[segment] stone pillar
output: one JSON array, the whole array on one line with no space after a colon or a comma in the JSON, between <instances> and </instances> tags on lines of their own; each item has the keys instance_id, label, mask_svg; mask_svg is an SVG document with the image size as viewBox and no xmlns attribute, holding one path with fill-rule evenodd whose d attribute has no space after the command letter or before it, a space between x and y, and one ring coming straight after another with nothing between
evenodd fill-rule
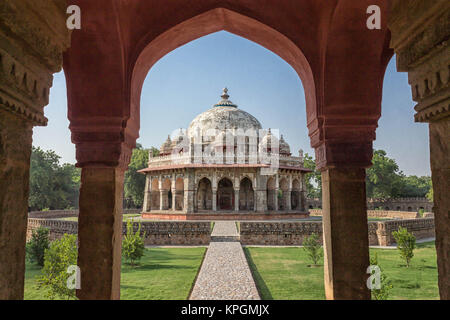
<instances>
[{"instance_id":1,"label":"stone pillar","mask_svg":"<svg viewBox=\"0 0 450 320\"><path fill-rule=\"evenodd\" d=\"M394 0L389 24L392 34L390 45L397 54L397 67L398 71L408 72L408 79L412 89L412 99L417 102L415 118L415 122L425 122L429 123L430 154L434 200L433 210L435 218L435 226L439 292L441 299L450 300L450 199L449 195L450 185L450 91L450 74L449 70L450 50L448 39L450 35L450 3L446 1L421 1L416 4L405 5L403 1Z\"/></svg>"},{"instance_id":2,"label":"stone pillar","mask_svg":"<svg viewBox=\"0 0 450 320\"><path fill-rule=\"evenodd\" d=\"M430 152L434 205L433 210L435 219L436 249L439 280L439 290L441 299L450 300L450 195L449 197L450 184L450 115L445 118L437 121L430 122L429 126L430 138Z\"/></svg>"},{"instance_id":3,"label":"stone pillar","mask_svg":"<svg viewBox=\"0 0 450 320\"><path fill-rule=\"evenodd\" d=\"M275 188L273 198L274 196L274 211L278 211L279 206L278 205L278 200L279 188Z\"/></svg>"},{"instance_id":4,"label":"stone pillar","mask_svg":"<svg viewBox=\"0 0 450 320\"><path fill-rule=\"evenodd\" d=\"M217 189L212 189L212 209L215 213L217 210Z\"/></svg>"},{"instance_id":5,"label":"stone pillar","mask_svg":"<svg viewBox=\"0 0 450 320\"><path fill-rule=\"evenodd\" d=\"M124 168L91 168L82 168L79 204L78 233L78 263L81 273L81 289L77 290L77 297L84 300L103 299L120 299L120 291L121 254L122 226Z\"/></svg>"},{"instance_id":6,"label":"stone pillar","mask_svg":"<svg viewBox=\"0 0 450 320\"><path fill-rule=\"evenodd\" d=\"M300 191L299 196L300 197L299 202L300 206L300 210L303 212L307 211L306 206L306 191L302 191L304 190Z\"/></svg>"},{"instance_id":7,"label":"stone pillar","mask_svg":"<svg viewBox=\"0 0 450 320\"><path fill-rule=\"evenodd\" d=\"M195 187L195 178L194 173L191 169L187 169L185 173L184 184L184 211L187 213L192 213L196 211L196 207L195 200L196 202Z\"/></svg>"},{"instance_id":8,"label":"stone pillar","mask_svg":"<svg viewBox=\"0 0 450 320\"><path fill-rule=\"evenodd\" d=\"M70 36L65 23L66 17L65 10L67 6L64 0L45 1L45 3L20 0L2 0L0 7L0 162L0 300L11 299L23 299L24 289L25 255L29 185L29 173L33 126L44 126L48 123L43 110L47 104L53 79L52 74L61 70L63 51L70 45Z\"/></svg>"},{"instance_id":9,"label":"stone pillar","mask_svg":"<svg viewBox=\"0 0 450 320\"><path fill-rule=\"evenodd\" d=\"M150 175L146 175L145 189L144 194L143 207L142 211L145 212L147 212L151 210L151 189L150 191L151 186L151 182L149 176Z\"/></svg>"},{"instance_id":10,"label":"stone pillar","mask_svg":"<svg viewBox=\"0 0 450 320\"><path fill-rule=\"evenodd\" d=\"M0 299L23 299L24 287L25 259L25 249L28 209L29 177L30 160L32 139L32 123L1 108L0 111L0 227Z\"/></svg>"},{"instance_id":11,"label":"stone pillar","mask_svg":"<svg viewBox=\"0 0 450 320\"><path fill-rule=\"evenodd\" d=\"M292 204L291 205L291 200L292 190L290 189L288 189L286 193L286 210L291 210Z\"/></svg>"},{"instance_id":12,"label":"stone pillar","mask_svg":"<svg viewBox=\"0 0 450 320\"><path fill-rule=\"evenodd\" d=\"M239 189L235 189L234 192L234 201L235 199L234 207L234 211L239 211L239 194L240 190Z\"/></svg>"},{"instance_id":13,"label":"stone pillar","mask_svg":"<svg viewBox=\"0 0 450 320\"><path fill-rule=\"evenodd\" d=\"M366 285L367 275L366 270L369 265L368 234L368 226L366 210L365 177L365 168L347 168L345 169L328 169L322 172L323 221L324 265L325 294L327 299L370 299L370 292Z\"/></svg>"},{"instance_id":14,"label":"stone pillar","mask_svg":"<svg viewBox=\"0 0 450 320\"><path fill-rule=\"evenodd\" d=\"M174 211L176 210L175 206L176 208L176 193L177 195L176 189L172 189L172 210Z\"/></svg>"}]
</instances>

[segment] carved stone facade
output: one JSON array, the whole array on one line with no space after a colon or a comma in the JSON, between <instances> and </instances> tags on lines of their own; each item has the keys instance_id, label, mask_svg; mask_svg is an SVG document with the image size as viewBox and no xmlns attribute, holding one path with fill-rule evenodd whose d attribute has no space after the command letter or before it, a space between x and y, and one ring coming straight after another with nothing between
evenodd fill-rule
<instances>
[{"instance_id":1,"label":"carved stone facade","mask_svg":"<svg viewBox=\"0 0 450 320\"><path fill-rule=\"evenodd\" d=\"M150 157L148 168L139 171L146 174L146 182L143 211L143 217L153 217L170 218L169 213L179 214L208 213L229 214L246 212L254 219L254 213L290 213L290 217L296 212L302 216L306 216L305 201L305 187L304 174L311 170L303 168L303 152L299 150L299 158L291 155L289 146L281 134L279 140L271 130L264 131L256 118L239 108L229 100L228 90L224 89L222 100L211 109L197 116L191 123L186 133L181 130L173 139L169 138L161 145L159 157ZM179 219L177 215L173 219Z\"/></svg>"}]
</instances>

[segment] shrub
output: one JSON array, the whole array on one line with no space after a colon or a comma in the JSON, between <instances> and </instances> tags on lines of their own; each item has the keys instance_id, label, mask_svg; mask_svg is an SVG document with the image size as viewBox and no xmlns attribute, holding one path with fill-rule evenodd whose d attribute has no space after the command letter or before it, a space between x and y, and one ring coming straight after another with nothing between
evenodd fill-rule
<instances>
[{"instance_id":1,"label":"shrub","mask_svg":"<svg viewBox=\"0 0 450 320\"><path fill-rule=\"evenodd\" d=\"M44 264L44 260L45 250L49 248L49 239L48 237L49 233L49 229L42 227L40 227L32 231L32 236L30 240L26 245L26 254L27 258L31 263L35 263L42 267Z\"/></svg>"},{"instance_id":2,"label":"shrub","mask_svg":"<svg viewBox=\"0 0 450 320\"><path fill-rule=\"evenodd\" d=\"M423 217L424 215L425 210L423 209L419 209L418 213L420 217Z\"/></svg>"},{"instance_id":3,"label":"shrub","mask_svg":"<svg viewBox=\"0 0 450 320\"><path fill-rule=\"evenodd\" d=\"M370 264L378 266L378 267L380 271L380 288L378 289L372 289L371 291L372 299L377 300L387 300L388 297L393 286L391 282L383 272L381 267L378 262L378 257L376 252L374 256L370 258ZM374 284L373 281L372 284Z\"/></svg>"},{"instance_id":4,"label":"shrub","mask_svg":"<svg viewBox=\"0 0 450 320\"><path fill-rule=\"evenodd\" d=\"M45 289L47 290L46 294L48 298L55 299L56 297L70 299L75 299L75 289L69 289L67 285L67 280L72 275L67 272L69 265L76 265L77 261L77 235L72 235L64 234L60 240L56 240L51 243L49 249L45 250L45 259L41 277L39 277L37 281L38 285L38 289Z\"/></svg>"},{"instance_id":5,"label":"shrub","mask_svg":"<svg viewBox=\"0 0 450 320\"><path fill-rule=\"evenodd\" d=\"M127 220L127 230L126 234L123 239L122 246L122 254L125 259L126 263L134 266L141 258L144 254L144 250L145 248L144 244L145 232L141 237L141 223L139 223L138 231L134 232L133 229L133 224L132 220Z\"/></svg>"},{"instance_id":6,"label":"shrub","mask_svg":"<svg viewBox=\"0 0 450 320\"><path fill-rule=\"evenodd\" d=\"M409 267L411 259L413 258L414 254L414 250L416 246L416 239L412 234L408 232L406 228L399 227L398 231L391 232L394 237L396 241L398 249L399 249L401 258L405 260L407 268L408 267Z\"/></svg>"},{"instance_id":7,"label":"shrub","mask_svg":"<svg viewBox=\"0 0 450 320\"><path fill-rule=\"evenodd\" d=\"M317 234L313 233L303 241L303 249L306 251L308 256L312 261L314 265L317 265L321 257L323 256L322 247L319 240L319 236Z\"/></svg>"}]
</instances>

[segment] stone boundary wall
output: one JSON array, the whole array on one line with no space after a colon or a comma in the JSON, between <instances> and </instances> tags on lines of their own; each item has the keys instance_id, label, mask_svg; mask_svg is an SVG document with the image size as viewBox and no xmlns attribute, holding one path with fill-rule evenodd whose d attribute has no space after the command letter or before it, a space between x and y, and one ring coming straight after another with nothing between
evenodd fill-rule
<instances>
[{"instance_id":1,"label":"stone boundary wall","mask_svg":"<svg viewBox=\"0 0 450 320\"><path fill-rule=\"evenodd\" d=\"M379 245L383 246L388 245L395 243L395 240L392 234L393 231L397 231L400 227L406 228L410 232L418 239L424 239L428 238L435 237L435 231L434 218L422 218L420 219L415 219L393 220L381 222L375 222L377 225L376 232L378 239ZM370 230L369 232L369 240L370 238Z\"/></svg>"},{"instance_id":2,"label":"stone boundary wall","mask_svg":"<svg viewBox=\"0 0 450 320\"><path fill-rule=\"evenodd\" d=\"M375 199L367 199L367 208L370 210L374 210L377 208L382 208L385 210L406 211L413 212L418 212L421 208L426 212L432 212L433 202L430 202L427 198L423 197L412 197L410 198L401 198L385 200ZM310 209L317 208L322 209L322 203L320 199L316 199L306 198L306 206Z\"/></svg>"},{"instance_id":3,"label":"stone boundary wall","mask_svg":"<svg viewBox=\"0 0 450 320\"><path fill-rule=\"evenodd\" d=\"M384 218L405 219L409 219L420 218L420 216L417 212L401 211L379 210L367 210L367 213L368 217L379 218ZM322 210L320 209L310 209L309 212L310 212L310 216L322 216ZM424 213L424 217L429 216L428 213Z\"/></svg>"},{"instance_id":4,"label":"stone boundary wall","mask_svg":"<svg viewBox=\"0 0 450 320\"><path fill-rule=\"evenodd\" d=\"M240 222L240 240L243 245L302 245L304 238L314 233L318 234L322 243L322 222L318 221L305 221L303 222ZM369 245L374 246L388 246L396 243L391 233L401 227L405 227L418 239L430 238L435 236L434 222L434 218L421 218L423 219L395 220L368 223L369 231Z\"/></svg>"},{"instance_id":5,"label":"stone boundary wall","mask_svg":"<svg viewBox=\"0 0 450 320\"><path fill-rule=\"evenodd\" d=\"M78 210L51 210L47 211L33 211L28 213L28 218L49 219L55 219L69 217L77 217L78 215Z\"/></svg>"},{"instance_id":6,"label":"stone boundary wall","mask_svg":"<svg viewBox=\"0 0 450 320\"><path fill-rule=\"evenodd\" d=\"M79 211L80 210L51 210L47 211L32 211L28 213L28 218L50 219L56 219L70 217L78 217ZM141 210L139 209L124 209L123 212L125 214L140 214Z\"/></svg>"},{"instance_id":7,"label":"stone boundary wall","mask_svg":"<svg viewBox=\"0 0 450 320\"><path fill-rule=\"evenodd\" d=\"M210 222L150 222L142 221L141 233L145 232L145 245L208 245L211 237L211 227ZM50 229L49 236L50 240L60 239L65 233L70 234L77 234L78 230L78 222L54 219L46 219L28 218L27 241L31 238L32 230L41 226ZM126 234L126 221L123 224L123 234ZM138 230L138 222L134 222L134 230Z\"/></svg>"},{"instance_id":8,"label":"stone boundary wall","mask_svg":"<svg viewBox=\"0 0 450 320\"><path fill-rule=\"evenodd\" d=\"M240 242L244 245L301 245L306 237L314 233L318 234L320 236L320 240L322 243L322 222L318 221L305 221L303 222L240 222Z\"/></svg>"}]
</instances>

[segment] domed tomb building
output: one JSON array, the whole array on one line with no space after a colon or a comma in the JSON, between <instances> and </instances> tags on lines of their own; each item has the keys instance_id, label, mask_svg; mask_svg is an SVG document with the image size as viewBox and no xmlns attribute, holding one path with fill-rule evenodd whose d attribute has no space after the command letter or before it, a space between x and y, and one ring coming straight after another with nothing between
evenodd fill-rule
<instances>
[{"instance_id":1,"label":"domed tomb building","mask_svg":"<svg viewBox=\"0 0 450 320\"><path fill-rule=\"evenodd\" d=\"M264 130L257 119L234 104L229 99L228 91L225 87L220 101L210 109L198 115L190 124L187 130L180 129L162 144L158 156L152 157L151 151L147 168L138 171L146 175L146 183L142 216L146 218L159 219L266 219L299 218L308 216L305 206L305 176L310 170L303 167L303 151L299 150L298 156L292 156L289 145L282 135L278 135L278 130Z\"/></svg>"}]
</instances>

